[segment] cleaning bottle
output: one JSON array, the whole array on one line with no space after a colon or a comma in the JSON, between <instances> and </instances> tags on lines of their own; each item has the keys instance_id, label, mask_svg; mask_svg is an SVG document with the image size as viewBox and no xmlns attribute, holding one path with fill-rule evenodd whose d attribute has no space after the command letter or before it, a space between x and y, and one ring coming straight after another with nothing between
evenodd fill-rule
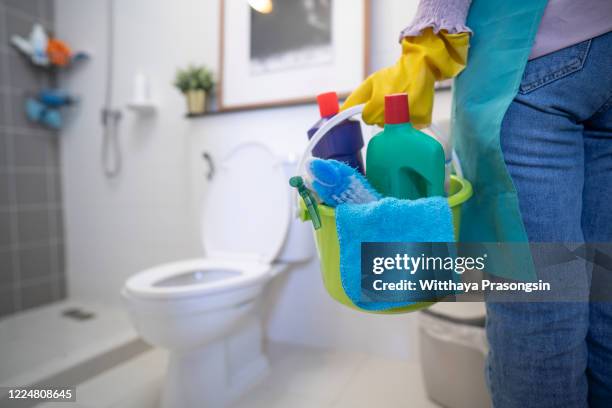
<instances>
[{"instance_id":1,"label":"cleaning bottle","mask_svg":"<svg viewBox=\"0 0 612 408\"><path fill-rule=\"evenodd\" d=\"M434 196L444 196L445 168L445 155L442 145L433 138L413 127L410 122L408 100L407 93L389 95L385 96L385 123L384 130L371 139L368 145L366 162L367 168L367 177L374 189L385 196L390 196L402 199L415 199Z\"/></svg>"},{"instance_id":2,"label":"cleaning bottle","mask_svg":"<svg viewBox=\"0 0 612 408\"><path fill-rule=\"evenodd\" d=\"M312 152L314 157L325 159L332 159L343 162L352 167L358 170L361 174L365 174L363 161L361 151L364 145L360 122L358 121L349 119L337 125L315 146ZM335 92L329 92L318 95L317 98L321 118L308 130L308 139L312 138L316 131L326 123L331 118L339 112L339 106L338 97Z\"/></svg>"}]
</instances>

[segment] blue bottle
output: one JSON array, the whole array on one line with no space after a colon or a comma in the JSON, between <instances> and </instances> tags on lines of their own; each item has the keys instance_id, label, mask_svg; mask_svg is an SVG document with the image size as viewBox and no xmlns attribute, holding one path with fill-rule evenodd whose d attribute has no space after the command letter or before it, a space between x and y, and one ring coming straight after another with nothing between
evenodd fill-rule
<instances>
[{"instance_id":1,"label":"blue bottle","mask_svg":"<svg viewBox=\"0 0 612 408\"><path fill-rule=\"evenodd\" d=\"M361 150L364 145L360 122L355 120L349 119L339 124L329 131L313 149L313 156L322 159L332 159L340 161L358 170L361 174L365 174L364 165ZM317 95L317 100L321 117L308 131L308 138L311 139L318 129L324 125L327 121L339 112L339 107L338 96L334 91Z\"/></svg>"}]
</instances>

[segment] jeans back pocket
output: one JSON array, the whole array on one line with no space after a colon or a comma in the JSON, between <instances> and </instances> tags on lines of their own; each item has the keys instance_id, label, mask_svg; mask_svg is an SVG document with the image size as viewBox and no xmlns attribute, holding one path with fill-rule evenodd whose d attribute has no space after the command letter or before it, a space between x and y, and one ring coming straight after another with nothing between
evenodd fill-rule
<instances>
[{"instance_id":1,"label":"jeans back pocket","mask_svg":"<svg viewBox=\"0 0 612 408\"><path fill-rule=\"evenodd\" d=\"M526 67L518 93L525 94L552 82L582 69L590 47L591 39L572 46L568 47L529 61Z\"/></svg>"}]
</instances>

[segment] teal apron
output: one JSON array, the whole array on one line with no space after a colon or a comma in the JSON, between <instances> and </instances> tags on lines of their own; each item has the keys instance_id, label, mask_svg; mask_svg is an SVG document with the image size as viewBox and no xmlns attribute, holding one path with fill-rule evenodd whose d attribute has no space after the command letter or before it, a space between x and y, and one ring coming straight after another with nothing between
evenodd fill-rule
<instances>
[{"instance_id":1,"label":"teal apron","mask_svg":"<svg viewBox=\"0 0 612 408\"><path fill-rule=\"evenodd\" d=\"M467 23L473 31L467 66L455 81L452 114L452 132L465 177L473 183L474 196L462 206L462 224L460 242L523 242L496 254L489 254L489 262L496 275L518 279L533 279L533 265L527 247L527 238L519 208L516 190L506 168L500 144L500 131L503 117L518 91L521 80L547 0L474 0L471 6Z\"/></svg>"}]
</instances>

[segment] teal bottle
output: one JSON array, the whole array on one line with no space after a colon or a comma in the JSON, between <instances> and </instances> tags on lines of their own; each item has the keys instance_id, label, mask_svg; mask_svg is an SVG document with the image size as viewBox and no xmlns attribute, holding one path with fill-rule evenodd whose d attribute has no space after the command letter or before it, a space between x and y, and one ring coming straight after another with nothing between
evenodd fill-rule
<instances>
[{"instance_id":1,"label":"teal bottle","mask_svg":"<svg viewBox=\"0 0 612 408\"><path fill-rule=\"evenodd\" d=\"M416 199L420 198L445 195L444 183L445 179L445 154L442 146L437 140L414 128L410 122L408 99L407 94L394 94L385 97L385 123L384 130L371 139L367 147L366 166L366 172L367 178L373 187L383 195L403 199Z\"/></svg>"}]
</instances>

